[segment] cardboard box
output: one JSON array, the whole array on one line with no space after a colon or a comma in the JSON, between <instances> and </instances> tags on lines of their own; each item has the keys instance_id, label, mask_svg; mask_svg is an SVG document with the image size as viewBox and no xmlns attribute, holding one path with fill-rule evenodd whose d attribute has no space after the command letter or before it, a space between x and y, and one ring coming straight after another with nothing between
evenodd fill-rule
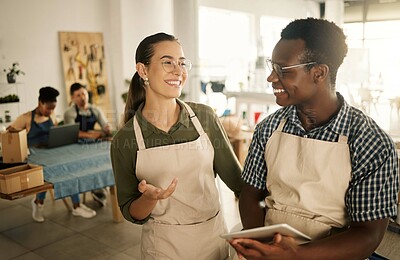
<instances>
[{"instance_id":1,"label":"cardboard box","mask_svg":"<svg viewBox=\"0 0 400 260\"><path fill-rule=\"evenodd\" d=\"M23 130L18 132L3 132L1 135L2 151L3 159L3 163L9 163L26 162L28 154L27 137L26 129Z\"/></svg>"},{"instance_id":2,"label":"cardboard box","mask_svg":"<svg viewBox=\"0 0 400 260\"><path fill-rule=\"evenodd\" d=\"M0 193L9 194L42 185L44 184L43 175L43 167L38 165L30 164L23 164L23 165L7 168L0 171Z\"/></svg>"}]
</instances>

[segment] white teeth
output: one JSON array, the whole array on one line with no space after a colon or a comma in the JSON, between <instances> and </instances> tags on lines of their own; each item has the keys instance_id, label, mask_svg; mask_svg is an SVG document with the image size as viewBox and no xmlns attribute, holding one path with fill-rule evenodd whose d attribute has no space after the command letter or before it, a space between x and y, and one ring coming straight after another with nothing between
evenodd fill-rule
<instances>
[{"instance_id":1,"label":"white teeth","mask_svg":"<svg viewBox=\"0 0 400 260\"><path fill-rule=\"evenodd\" d=\"M276 93L282 93L286 91L283 89L273 89L273 92Z\"/></svg>"},{"instance_id":2,"label":"white teeth","mask_svg":"<svg viewBox=\"0 0 400 260\"><path fill-rule=\"evenodd\" d=\"M173 85L180 85L180 81L167 81L168 84Z\"/></svg>"}]
</instances>

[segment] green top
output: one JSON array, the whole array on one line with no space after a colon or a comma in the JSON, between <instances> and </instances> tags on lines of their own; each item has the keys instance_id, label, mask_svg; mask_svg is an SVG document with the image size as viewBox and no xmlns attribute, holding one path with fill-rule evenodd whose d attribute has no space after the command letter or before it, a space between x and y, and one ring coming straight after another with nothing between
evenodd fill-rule
<instances>
[{"instance_id":1,"label":"green top","mask_svg":"<svg viewBox=\"0 0 400 260\"><path fill-rule=\"evenodd\" d=\"M116 134L113 138L111 149L111 158L117 191L118 202L124 217L128 220L134 223L141 224L145 223L149 217L143 220L139 220L133 219L129 212L129 207L133 200L137 199L141 194L138 190L139 181L136 176L136 158L138 148L135 137L132 117ZM239 195L243 185L241 177L241 166L233 151L228 138L218 118L212 108L203 104L193 103L188 103L198 118L205 132L208 136L214 148L214 171L236 195ZM142 131L146 148L175 144L193 141L197 139L199 135L189 118L189 114L184 107L181 101L178 100L181 109L178 121L172 126L168 133L157 128L146 120L142 114L143 103L136 112L136 116ZM154 158L154 162L157 162L157 158Z\"/></svg>"}]
</instances>

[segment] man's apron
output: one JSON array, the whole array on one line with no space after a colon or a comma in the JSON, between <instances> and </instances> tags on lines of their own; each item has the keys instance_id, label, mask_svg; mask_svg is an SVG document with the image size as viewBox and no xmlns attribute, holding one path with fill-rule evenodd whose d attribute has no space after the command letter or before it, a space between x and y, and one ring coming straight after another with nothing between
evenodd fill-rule
<instances>
[{"instance_id":1,"label":"man's apron","mask_svg":"<svg viewBox=\"0 0 400 260\"><path fill-rule=\"evenodd\" d=\"M146 149L140 127L135 116L134 121L134 130L139 149L137 156L136 173L139 180L145 179L149 184L166 189L175 176L179 179L174 193L169 198L158 201L151 214L151 218L143 225L141 243L142 260L155 259L172 259L176 260L187 259L221 260L226 258L228 253L228 244L218 236L227 231L220 210L219 194L215 182L215 178L213 169L214 149L208 137L191 108L184 104L190 115L190 118L200 136L194 141L172 145L156 147Z\"/></svg>"},{"instance_id":2,"label":"man's apron","mask_svg":"<svg viewBox=\"0 0 400 260\"><path fill-rule=\"evenodd\" d=\"M269 194L265 200L267 207L265 225L286 223L290 225L314 239L319 239L330 235L335 230L331 228L347 228L349 221L345 206L345 195L351 176L351 168L350 155L346 136L339 136L338 142L330 142L305 138L281 132L287 120L282 120L277 129L271 136L266 145L265 157L268 170L266 184Z\"/></svg>"},{"instance_id":3,"label":"man's apron","mask_svg":"<svg viewBox=\"0 0 400 260\"><path fill-rule=\"evenodd\" d=\"M80 125L80 130L83 131L88 132L86 131L94 130L95 125L97 121L97 119L94 113L92 108L89 108L90 112L90 114L89 116L81 115L79 109L77 105L75 105L75 108L77 115L75 119L75 123L79 123Z\"/></svg>"}]
</instances>

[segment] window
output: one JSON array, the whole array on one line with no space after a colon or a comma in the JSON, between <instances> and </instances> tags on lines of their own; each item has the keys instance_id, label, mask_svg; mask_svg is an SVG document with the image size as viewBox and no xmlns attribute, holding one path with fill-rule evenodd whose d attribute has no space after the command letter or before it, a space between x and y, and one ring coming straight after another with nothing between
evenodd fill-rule
<instances>
[{"instance_id":1,"label":"window","mask_svg":"<svg viewBox=\"0 0 400 260\"><path fill-rule=\"evenodd\" d=\"M379 83L385 92L397 93L395 94L400 96L400 90L396 84L398 83L397 76L398 71L400 71L400 49L397 47L400 46L400 36L397 32L400 27L400 21L382 21L378 22L365 22L364 35L363 34L363 23L345 24L344 27L345 34L347 35L349 48L363 48L369 51L369 67L370 74L367 84L372 85L368 87L376 87Z\"/></svg>"},{"instance_id":2,"label":"window","mask_svg":"<svg viewBox=\"0 0 400 260\"><path fill-rule=\"evenodd\" d=\"M229 11L220 9L204 7L199 7L199 47L200 69L201 78L203 81L214 80L220 80L225 81L226 88L230 91L240 91L243 86L247 81L250 60L254 58L254 45L250 40L254 38L251 33L251 16L245 13Z\"/></svg>"},{"instance_id":3,"label":"window","mask_svg":"<svg viewBox=\"0 0 400 260\"><path fill-rule=\"evenodd\" d=\"M363 82L354 82L359 83L359 87L366 88L372 90L380 90L379 98L372 108L367 111L385 130L390 130L390 108L389 104L393 102L394 98L400 96L400 91L397 74L400 70L400 49L397 47L400 46L400 36L397 32L400 27L400 20L395 20L391 21L383 21L360 23L352 23L344 24L343 28L346 35L349 48L349 57L352 51L357 50L364 50L368 58L368 73ZM360 61L354 60L348 68L353 73L358 73L360 66ZM357 85L353 84L353 88Z\"/></svg>"},{"instance_id":4,"label":"window","mask_svg":"<svg viewBox=\"0 0 400 260\"><path fill-rule=\"evenodd\" d=\"M263 47L263 53L265 57L271 57L273 49L276 44L279 40L281 31L288 25L291 20L292 19L278 17L264 16L260 18L260 34L262 39Z\"/></svg>"}]
</instances>

